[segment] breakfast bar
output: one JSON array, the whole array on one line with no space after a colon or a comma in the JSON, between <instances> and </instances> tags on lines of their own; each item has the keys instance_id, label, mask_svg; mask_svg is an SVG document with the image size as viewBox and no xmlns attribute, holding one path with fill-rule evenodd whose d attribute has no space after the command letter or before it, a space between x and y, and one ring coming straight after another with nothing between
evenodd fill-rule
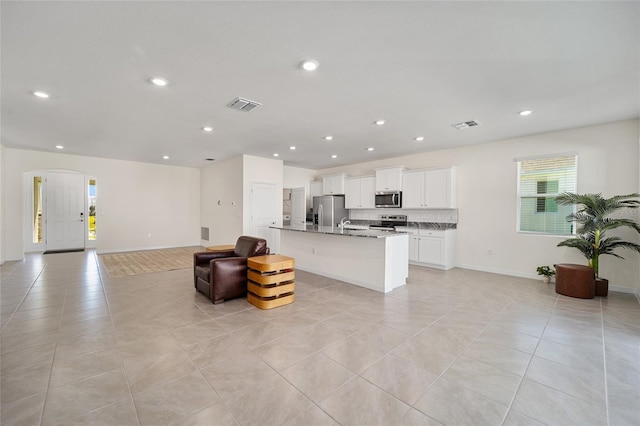
<instances>
[{"instance_id":1,"label":"breakfast bar","mask_svg":"<svg viewBox=\"0 0 640 426\"><path fill-rule=\"evenodd\" d=\"M404 285L408 276L408 235L402 232L384 231L368 229L356 230L314 225L273 227L280 230L280 253L296 258L296 268L385 293Z\"/></svg>"}]
</instances>

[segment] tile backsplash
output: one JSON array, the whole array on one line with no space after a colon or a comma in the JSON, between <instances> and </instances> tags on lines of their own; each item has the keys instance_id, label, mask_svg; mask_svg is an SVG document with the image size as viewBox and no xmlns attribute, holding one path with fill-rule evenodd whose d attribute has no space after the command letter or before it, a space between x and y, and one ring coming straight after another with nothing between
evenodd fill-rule
<instances>
[{"instance_id":1,"label":"tile backsplash","mask_svg":"<svg viewBox=\"0 0 640 426\"><path fill-rule=\"evenodd\" d=\"M389 208L387 209L351 209L349 212L349 219L360 220L375 221L380 219L382 215L406 215L408 221L421 222L448 223L453 223L457 224L458 220L458 209L393 209Z\"/></svg>"}]
</instances>

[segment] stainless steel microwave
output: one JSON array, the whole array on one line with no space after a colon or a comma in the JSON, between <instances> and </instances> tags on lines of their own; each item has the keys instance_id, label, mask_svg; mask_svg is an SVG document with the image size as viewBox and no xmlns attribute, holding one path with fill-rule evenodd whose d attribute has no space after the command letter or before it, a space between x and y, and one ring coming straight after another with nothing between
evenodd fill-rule
<instances>
[{"instance_id":1,"label":"stainless steel microwave","mask_svg":"<svg viewBox=\"0 0 640 426\"><path fill-rule=\"evenodd\" d=\"M402 208L402 191L384 191L382 192L375 192L375 207L380 208Z\"/></svg>"}]
</instances>

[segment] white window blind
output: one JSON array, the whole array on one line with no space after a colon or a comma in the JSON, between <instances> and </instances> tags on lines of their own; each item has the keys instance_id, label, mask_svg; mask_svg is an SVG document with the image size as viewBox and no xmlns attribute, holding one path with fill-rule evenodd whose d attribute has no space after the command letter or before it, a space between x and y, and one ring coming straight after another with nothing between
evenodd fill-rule
<instances>
[{"instance_id":1,"label":"white window blind","mask_svg":"<svg viewBox=\"0 0 640 426\"><path fill-rule=\"evenodd\" d=\"M559 206L555 200L556 195L566 192L576 192L577 182L577 156L573 155L521 160L517 162L518 172L518 231L525 232L559 235L569 235L574 232L573 223L567 221L566 217L573 212L574 206Z\"/></svg>"}]
</instances>

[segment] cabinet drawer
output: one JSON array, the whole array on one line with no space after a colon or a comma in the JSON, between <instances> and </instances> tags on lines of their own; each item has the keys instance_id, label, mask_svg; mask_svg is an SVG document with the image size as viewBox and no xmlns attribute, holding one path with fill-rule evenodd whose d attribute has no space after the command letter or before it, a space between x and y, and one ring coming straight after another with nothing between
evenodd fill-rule
<instances>
[{"instance_id":1,"label":"cabinet drawer","mask_svg":"<svg viewBox=\"0 0 640 426\"><path fill-rule=\"evenodd\" d=\"M436 230L422 229L424 230L420 230L420 234L418 235L425 236L426 236L438 238L444 238L445 236L445 232L447 231L441 230Z\"/></svg>"}]
</instances>

